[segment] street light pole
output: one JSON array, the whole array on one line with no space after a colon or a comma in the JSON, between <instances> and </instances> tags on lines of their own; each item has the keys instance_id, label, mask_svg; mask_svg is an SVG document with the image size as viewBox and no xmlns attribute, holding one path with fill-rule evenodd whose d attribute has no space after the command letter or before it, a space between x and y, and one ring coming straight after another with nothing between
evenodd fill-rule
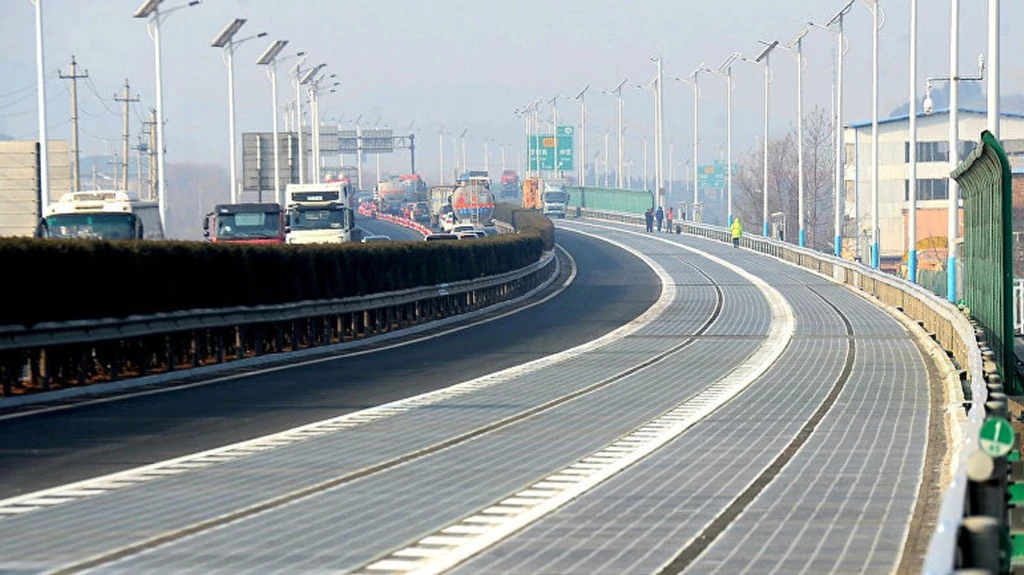
<instances>
[{"instance_id":1,"label":"street light pole","mask_svg":"<svg viewBox=\"0 0 1024 575\"><path fill-rule=\"evenodd\" d=\"M623 108L622 89L628 80L626 78L611 92L617 96L617 119L618 141L617 185L617 188L622 189L623 185L624 152L623 131L623 121L622 114Z\"/></svg>"},{"instance_id":2,"label":"street light pole","mask_svg":"<svg viewBox=\"0 0 1024 575\"><path fill-rule=\"evenodd\" d=\"M950 172L955 170L959 162L959 24L960 0L951 0L950 61L949 138L949 166ZM957 294L955 242L958 235L959 187L955 179L949 178L948 188L947 241L948 251L947 274L947 289L948 301L955 303Z\"/></svg>"},{"instance_id":3,"label":"street light pole","mask_svg":"<svg viewBox=\"0 0 1024 575\"><path fill-rule=\"evenodd\" d=\"M987 118L988 130L996 139L1000 139L1000 35L1000 0L989 0L988 49L988 63L989 69Z\"/></svg>"},{"instance_id":4,"label":"street light pole","mask_svg":"<svg viewBox=\"0 0 1024 575\"><path fill-rule=\"evenodd\" d=\"M586 163L587 154L586 141L586 106L585 95L590 86L588 85L574 98L580 101L580 153L579 155L580 159L579 180L581 188L586 186L586 172L587 168Z\"/></svg>"},{"instance_id":5,"label":"street light pole","mask_svg":"<svg viewBox=\"0 0 1024 575\"><path fill-rule=\"evenodd\" d=\"M282 197L280 187L280 172L278 122L277 87L277 79L276 70L278 62L277 56L289 42L286 40L277 40L269 47L257 61L257 65L268 65L268 75L272 85L273 136L274 178L275 202L282 205ZM304 56L305 52L299 52L298 57Z\"/></svg>"},{"instance_id":6,"label":"street light pole","mask_svg":"<svg viewBox=\"0 0 1024 575\"><path fill-rule=\"evenodd\" d=\"M879 143L878 139L879 133L878 103L879 91L879 11L878 0L866 0L871 2L873 28L872 33L872 168L872 246L871 265L872 269L878 269L880 264L880 256L879 193L880 176L879 171Z\"/></svg>"},{"instance_id":7,"label":"street light pole","mask_svg":"<svg viewBox=\"0 0 1024 575\"><path fill-rule=\"evenodd\" d=\"M445 185L444 175L445 171L444 164L444 144L443 127L438 131L439 151L439 185Z\"/></svg>"},{"instance_id":8,"label":"street light pole","mask_svg":"<svg viewBox=\"0 0 1024 575\"><path fill-rule=\"evenodd\" d=\"M917 87L918 41L918 0L910 0L911 19L910 30L910 80L909 103L909 184L908 239L909 243L908 258L908 270L907 279L913 283L917 282L917 173Z\"/></svg>"},{"instance_id":9,"label":"street light pole","mask_svg":"<svg viewBox=\"0 0 1024 575\"><path fill-rule=\"evenodd\" d=\"M664 148L664 140L663 133L664 127L663 104L663 60L660 55L653 58L657 65L655 101L656 120L655 173L655 197L659 207L665 207L665 197Z\"/></svg>"},{"instance_id":10,"label":"street light pole","mask_svg":"<svg viewBox=\"0 0 1024 575\"><path fill-rule=\"evenodd\" d=\"M37 74L38 116L39 144L40 148L39 156L40 172L40 192L39 219L45 218L45 212L48 206L50 192L49 177L48 139L47 132L45 78L44 67L44 53L42 17L42 0L32 0L35 7L36 52ZM163 220L163 205L161 201L161 220Z\"/></svg>"},{"instance_id":11,"label":"street light pole","mask_svg":"<svg viewBox=\"0 0 1024 575\"><path fill-rule=\"evenodd\" d=\"M770 90L771 78L770 53L779 45L778 41L767 42L761 41L766 47L753 61L743 56L743 60L761 65L764 71L764 86L763 153L763 187L762 191L763 197L763 237L769 237L769 216L768 195L769 173L768 169L769 149L770 105Z\"/></svg>"},{"instance_id":12,"label":"street light pole","mask_svg":"<svg viewBox=\"0 0 1024 575\"><path fill-rule=\"evenodd\" d=\"M794 37L783 48L795 53L797 64L797 131L798 165L798 242L800 247L805 247L805 189L803 127L803 73L804 65L802 47L802 40L812 25L808 23L803 26Z\"/></svg>"}]
</instances>

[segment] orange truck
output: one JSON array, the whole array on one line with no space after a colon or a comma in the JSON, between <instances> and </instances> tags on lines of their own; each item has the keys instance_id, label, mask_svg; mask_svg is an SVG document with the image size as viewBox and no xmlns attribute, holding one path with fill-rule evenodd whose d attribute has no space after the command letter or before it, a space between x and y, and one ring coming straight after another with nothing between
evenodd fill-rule
<instances>
[{"instance_id":1,"label":"orange truck","mask_svg":"<svg viewBox=\"0 0 1024 575\"><path fill-rule=\"evenodd\" d=\"M523 181L523 189L522 204L524 208L533 209L542 209L542 205L540 193L540 181L536 178L528 178Z\"/></svg>"}]
</instances>

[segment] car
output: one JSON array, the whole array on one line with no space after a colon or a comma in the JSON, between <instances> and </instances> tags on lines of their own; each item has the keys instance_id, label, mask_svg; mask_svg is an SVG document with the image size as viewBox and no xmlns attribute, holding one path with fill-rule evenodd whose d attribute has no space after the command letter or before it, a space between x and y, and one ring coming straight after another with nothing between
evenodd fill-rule
<instances>
[{"instance_id":1,"label":"car","mask_svg":"<svg viewBox=\"0 0 1024 575\"><path fill-rule=\"evenodd\" d=\"M476 230L475 225L470 224L459 223L461 224L455 224L450 233L457 233L472 232Z\"/></svg>"},{"instance_id":2,"label":"car","mask_svg":"<svg viewBox=\"0 0 1024 575\"><path fill-rule=\"evenodd\" d=\"M363 243L382 242L391 241L391 237L386 235L370 235L362 238L361 242Z\"/></svg>"},{"instance_id":3,"label":"car","mask_svg":"<svg viewBox=\"0 0 1024 575\"><path fill-rule=\"evenodd\" d=\"M440 233L426 235L424 238L425 241L436 241L457 240L461 239L458 235L454 234Z\"/></svg>"},{"instance_id":4,"label":"car","mask_svg":"<svg viewBox=\"0 0 1024 575\"><path fill-rule=\"evenodd\" d=\"M472 232L457 232L452 234L455 235L461 240L478 239L477 233Z\"/></svg>"},{"instance_id":5,"label":"car","mask_svg":"<svg viewBox=\"0 0 1024 575\"><path fill-rule=\"evenodd\" d=\"M447 233L451 231L454 226L454 212L449 212L441 216L439 226L441 230Z\"/></svg>"}]
</instances>

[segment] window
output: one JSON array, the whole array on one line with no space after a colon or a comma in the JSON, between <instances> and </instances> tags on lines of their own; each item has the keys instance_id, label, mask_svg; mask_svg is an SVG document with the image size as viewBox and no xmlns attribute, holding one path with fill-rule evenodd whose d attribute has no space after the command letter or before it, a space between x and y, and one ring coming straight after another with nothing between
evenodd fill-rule
<instances>
[{"instance_id":1,"label":"window","mask_svg":"<svg viewBox=\"0 0 1024 575\"><path fill-rule=\"evenodd\" d=\"M917 201L924 201L944 200L948 199L948 195L949 179L919 179L917 182ZM909 180L905 180L905 201L909 202Z\"/></svg>"},{"instance_id":2,"label":"window","mask_svg":"<svg viewBox=\"0 0 1024 575\"><path fill-rule=\"evenodd\" d=\"M949 158L949 149L948 142L917 142L917 162L948 162ZM910 142L904 143L904 154L906 163L910 163Z\"/></svg>"}]
</instances>

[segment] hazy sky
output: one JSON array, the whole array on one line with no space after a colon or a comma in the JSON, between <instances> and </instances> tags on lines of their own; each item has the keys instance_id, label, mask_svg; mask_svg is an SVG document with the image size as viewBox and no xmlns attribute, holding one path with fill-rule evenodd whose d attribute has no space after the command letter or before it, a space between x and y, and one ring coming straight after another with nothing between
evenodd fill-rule
<instances>
[{"instance_id":1,"label":"hazy sky","mask_svg":"<svg viewBox=\"0 0 1024 575\"><path fill-rule=\"evenodd\" d=\"M686 76L702 61L714 67L733 51L756 55L760 39L788 40L806 20L825 21L846 2L842 0L630 0L520 0L500 3L489 0L204 0L201 5L171 14L162 27L167 160L228 164L227 75L219 50L209 47L211 39L235 16L249 19L239 37L266 30L271 36L246 43L236 52L236 98L238 131L270 130L270 83L254 61L272 39L289 39L288 52L308 51L310 62L325 62L343 80L339 92L322 98L323 116L349 123L362 114L364 127L378 121L400 131L415 123L420 171L433 181L437 170L438 129L452 136L468 126L470 167L482 167L483 141L491 139L490 170L500 169L500 147L504 141L510 168L525 144L523 125L512 110L536 98L560 95L560 123L578 122L579 105L568 100L588 84L589 157L603 148L603 133L614 130L614 99L601 93L628 76L630 83L646 83L656 71L650 56L661 54L668 74ZM51 138L70 137L69 83L58 78L74 54L91 78L79 85L82 153L97 154L120 148L120 106L110 99L128 77L143 101L130 114L133 135L155 100L153 48L144 23L130 16L142 0L43 0L48 114ZM36 138L34 12L30 0L0 0L0 132L21 139ZM908 98L909 5L903 0L882 0L887 16L881 35L881 109L883 116ZM871 18L869 10L859 2L847 19L850 49L847 58L846 122L868 119L870 111ZM761 130L762 72L743 62L735 64L734 153L738 156L755 147ZM922 94L925 76L949 74L949 1L921 1L920 67ZM833 36L814 30L806 39L805 108L829 107ZM717 156L725 141L725 82L705 75L701 103L701 163ZM666 139L675 142L675 162L689 158L692 142L692 101L688 86L669 81L665 97ZM1012 56L1021 52L1024 3L1003 1L1003 93L1024 92L1024 67ZM773 58L773 132L787 131L795 120L796 59L779 50ZM964 74L976 72L976 56L986 48L987 1L961 1L961 67ZM652 133L651 93L632 87L626 91L627 157L638 162L633 174L641 173L640 135ZM385 160L385 170L406 171L406 153ZM295 97L288 81L279 79L281 105ZM166 0L165 10L184 0ZM445 159L451 166L450 140Z\"/></svg>"}]
</instances>

